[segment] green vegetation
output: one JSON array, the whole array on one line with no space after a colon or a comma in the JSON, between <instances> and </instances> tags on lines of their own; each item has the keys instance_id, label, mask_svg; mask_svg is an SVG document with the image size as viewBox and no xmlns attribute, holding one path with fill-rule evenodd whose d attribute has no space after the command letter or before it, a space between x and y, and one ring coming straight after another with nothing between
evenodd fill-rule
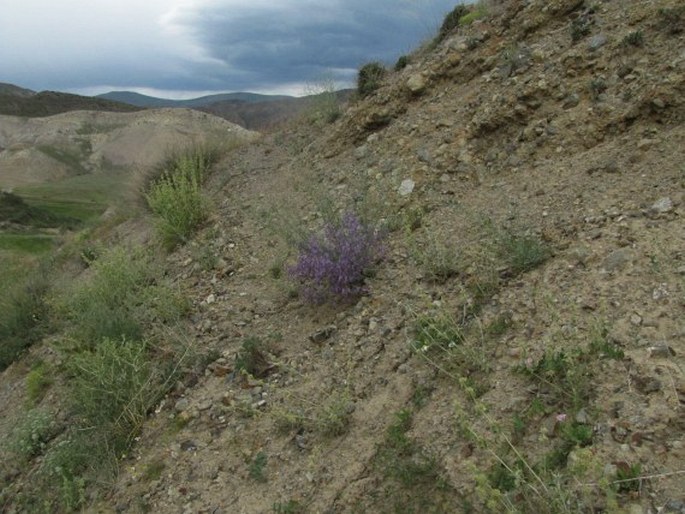
<instances>
[{"instance_id":1,"label":"green vegetation","mask_svg":"<svg viewBox=\"0 0 685 514\"><path fill-rule=\"evenodd\" d=\"M26 378L26 385L29 404L36 404L42 398L46 391L54 382L47 365L41 361L32 367Z\"/></svg>"},{"instance_id":2,"label":"green vegetation","mask_svg":"<svg viewBox=\"0 0 685 514\"><path fill-rule=\"evenodd\" d=\"M46 445L50 438L54 436L55 429L52 417L48 412L38 409L34 409L27 412L24 417L15 428L12 433L9 440L9 447L16 455L22 459L27 460L44 452Z\"/></svg>"},{"instance_id":3,"label":"green vegetation","mask_svg":"<svg viewBox=\"0 0 685 514\"><path fill-rule=\"evenodd\" d=\"M151 211L156 215L158 231L164 244L169 248L185 243L194 232L206 219L209 214L209 202L202 192L202 186L217 155L208 149L195 148L168 161L159 177L152 180L145 196Z\"/></svg>"},{"instance_id":4,"label":"green vegetation","mask_svg":"<svg viewBox=\"0 0 685 514\"><path fill-rule=\"evenodd\" d=\"M394 66L394 70L396 71L400 71L406 67L409 63L409 59L407 55L403 55L399 57Z\"/></svg>"},{"instance_id":5,"label":"green vegetation","mask_svg":"<svg viewBox=\"0 0 685 514\"><path fill-rule=\"evenodd\" d=\"M275 514L299 514L305 512L304 507L298 501L294 500L289 500L285 503L281 502L274 503L272 509Z\"/></svg>"},{"instance_id":6,"label":"green vegetation","mask_svg":"<svg viewBox=\"0 0 685 514\"><path fill-rule=\"evenodd\" d=\"M403 409L395 413L393 421L387 429L383 442L379 445L374 461L374 467L383 478L380 492L391 505L394 512L446 512L456 493L444 478L437 459L417 443L409 434L412 426L413 412L408 409Z\"/></svg>"},{"instance_id":7,"label":"green vegetation","mask_svg":"<svg viewBox=\"0 0 685 514\"><path fill-rule=\"evenodd\" d=\"M300 399L285 409L276 413L276 420L281 429L288 431L293 430L305 430L312 431L326 437L337 437L347 432L354 408L347 391L331 393L323 402L315 402L308 399Z\"/></svg>"},{"instance_id":8,"label":"green vegetation","mask_svg":"<svg viewBox=\"0 0 685 514\"><path fill-rule=\"evenodd\" d=\"M435 42L439 42L445 39L453 30L459 26L461 19L469 14L469 8L462 4L459 4L451 11L446 15L440 28Z\"/></svg>"},{"instance_id":9,"label":"green vegetation","mask_svg":"<svg viewBox=\"0 0 685 514\"><path fill-rule=\"evenodd\" d=\"M5 294L0 297L0 348L0 371L8 366L27 348L41 338L48 311L46 297L49 287L47 272L44 268L40 268L23 278L19 275L14 283L6 284Z\"/></svg>"},{"instance_id":10,"label":"green vegetation","mask_svg":"<svg viewBox=\"0 0 685 514\"><path fill-rule=\"evenodd\" d=\"M622 43L624 46L628 46L643 47L644 45L644 33L640 30L636 30L638 31L633 31L628 34L623 38Z\"/></svg>"},{"instance_id":11,"label":"green vegetation","mask_svg":"<svg viewBox=\"0 0 685 514\"><path fill-rule=\"evenodd\" d=\"M265 469L268 459L267 455L265 453L260 451L255 456L253 460L251 461L248 469L250 478L256 481L261 482L266 482L267 480L265 473Z\"/></svg>"},{"instance_id":12,"label":"green vegetation","mask_svg":"<svg viewBox=\"0 0 685 514\"><path fill-rule=\"evenodd\" d=\"M379 88L383 79L386 74L386 69L380 62L370 62L361 67L358 73L357 84L357 89L359 96L363 98L368 96Z\"/></svg>"},{"instance_id":13,"label":"green vegetation","mask_svg":"<svg viewBox=\"0 0 685 514\"><path fill-rule=\"evenodd\" d=\"M459 18L458 22L459 26L464 26L469 25L475 21L482 18L486 17L488 13L486 7L482 2L479 2L473 6L470 12Z\"/></svg>"},{"instance_id":14,"label":"green vegetation","mask_svg":"<svg viewBox=\"0 0 685 514\"><path fill-rule=\"evenodd\" d=\"M15 193L21 196L28 205L49 212L53 215L70 220L91 221L99 216L111 205L121 201L125 188L125 182L120 174L115 171L110 173L93 173L71 177L57 181L15 188Z\"/></svg>"},{"instance_id":15,"label":"green vegetation","mask_svg":"<svg viewBox=\"0 0 685 514\"><path fill-rule=\"evenodd\" d=\"M268 374L273 368L269 361L266 344L257 338L248 338L243 341L241 348L236 357L236 361L235 366L236 370L243 371L257 378L262 378Z\"/></svg>"},{"instance_id":16,"label":"green vegetation","mask_svg":"<svg viewBox=\"0 0 685 514\"><path fill-rule=\"evenodd\" d=\"M497 248L497 254L510 269L514 276L531 270L543 264L551 255L550 248L536 236L523 231L521 232L501 230L496 242Z\"/></svg>"}]
</instances>

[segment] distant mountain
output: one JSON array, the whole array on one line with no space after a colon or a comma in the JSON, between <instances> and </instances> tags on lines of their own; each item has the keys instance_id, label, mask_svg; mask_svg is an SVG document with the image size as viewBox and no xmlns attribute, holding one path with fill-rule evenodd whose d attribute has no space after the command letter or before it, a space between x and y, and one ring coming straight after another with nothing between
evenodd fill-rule
<instances>
[{"instance_id":1,"label":"distant mountain","mask_svg":"<svg viewBox=\"0 0 685 514\"><path fill-rule=\"evenodd\" d=\"M13 84L5 83L0 83L0 95L11 95L21 97L28 97L32 96L36 94L36 92L28 89L22 88Z\"/></svg>"},{"instance_id":2,"label":"distant mountain","mask_svg":"<svg viewBox=\"0 0 685 514\"><path fill-rule=\"evenodd\" d=\"M127 104L104 99L82 96L68 93L45 91L38 93L9 84L0 84L0 114L29 117L44 117L76 110L86 110L116 112L131 112L140 110L140 108Z\"/></svg>"},{"instance_id":3,"label":"distant mountain","mask_svg":"<svg viewBox=\"0 0 685 514\"><path fill-rule=\"evenodd\" d=\"M221 101L202 106L197 109L223 118L248 129L260 131L266 129L272 128L279 124L317 109L317 103L321 101L318 95L312 95L303 97L286 97L286 99L256 102ZM349 89L335 92L338 105L348 101L354 91Z\"/></svg>"},{"instance_id":4,"label":"distant mountain","mask_svg":"<svg viewBox=\"0 0 685 514\"><path fill-rule=\"evenodd\" d=\"M97 98L126 103L134 106L150 108L171 107L177 107L192 108L203 107L218 102L226 101L244 103L255 103L268 102L293 98L293 97L282 95L264 95L244 92L209 95L193 99L183 100L175 100L159 98L128 91L113 91L94 97Z\"/></svg>"}]
</instances>

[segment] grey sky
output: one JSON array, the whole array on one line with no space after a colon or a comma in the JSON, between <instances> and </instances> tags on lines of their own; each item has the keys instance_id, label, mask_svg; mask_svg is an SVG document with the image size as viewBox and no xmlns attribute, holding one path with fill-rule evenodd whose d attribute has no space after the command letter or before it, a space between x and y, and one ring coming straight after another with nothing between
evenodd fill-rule
<instances>
[{"instance_id":1,"label":"grey sky","mask_svg":"<svg viewBox=\"0 0 685 514\"><path fill-rule=\"evenodd\" d=\"M89 94L125 89L156 95L181 98L226 91L249 91L271 93L304 94L307 86L331 78L341 87L350 85L359 66L371 60L380 60L391 64L400 54L408 52L433 35L443 18L460 0L8 0L0 10L0 80L37 90L51 89Z\"/></svg>"}]
</instances>

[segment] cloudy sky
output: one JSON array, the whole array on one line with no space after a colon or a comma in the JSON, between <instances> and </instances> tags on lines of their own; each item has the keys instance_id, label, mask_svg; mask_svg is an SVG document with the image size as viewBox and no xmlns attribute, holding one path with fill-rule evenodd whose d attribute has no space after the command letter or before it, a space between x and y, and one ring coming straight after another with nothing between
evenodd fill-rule
<instances>
[{"instance_id":1,"label":"cloudy sky","mask_svg":"<svg viewBox=\"0 0 685 514\"><path fill-rule=\"evenodd\" d=\"M352 85L358 66L376 59L392 65L399 55L407 53L435 33L443 18L460 0L5 0L0 11L0 80L35 90L54 90L91 94L123 89L172 98L188 98L216 92L245 91L302 95L310 86L332 79L340 88Z\"/></svg>"}]
</instances>

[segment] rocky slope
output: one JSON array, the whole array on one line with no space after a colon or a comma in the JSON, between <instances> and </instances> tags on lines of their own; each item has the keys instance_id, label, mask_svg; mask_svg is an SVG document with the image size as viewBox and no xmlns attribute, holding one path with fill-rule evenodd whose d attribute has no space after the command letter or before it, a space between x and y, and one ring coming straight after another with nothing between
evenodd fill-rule
<instances>
[{"instance_id":1,"label":"rocky slope","mask_svg":"<svg viewBox=\"0 0 685 514\"><path fill-rule=\"evenodd\" d=\"M685 415L685 324L684 126L685 60L682 7L674 0L634 1L531 0L491 3L489 16L457 30L434 48L416 52L406 69L388 76L378 92L352 105L341 119L323 130L299 125L277 132L228 156L208 186L216 201L216 215L194 242L168 256L169 272L194 305L183 337L213 355L203 372L179 384L152 413L115 486L90 511L251 513L274 512L685 512ZM352 305L314 306L294 297L280 269L295 256L283 237L293 225L317 230L325 208L358 209L389 227L384 259L367 282L368 294ZM535 268L510 259L521 247L501 244L505 239L548 248ZM264 342L254 377L235 368L249 338ZM15 365L3 374L4 398L20 398L22 370Z\"/></svg>"}]
</instances>

